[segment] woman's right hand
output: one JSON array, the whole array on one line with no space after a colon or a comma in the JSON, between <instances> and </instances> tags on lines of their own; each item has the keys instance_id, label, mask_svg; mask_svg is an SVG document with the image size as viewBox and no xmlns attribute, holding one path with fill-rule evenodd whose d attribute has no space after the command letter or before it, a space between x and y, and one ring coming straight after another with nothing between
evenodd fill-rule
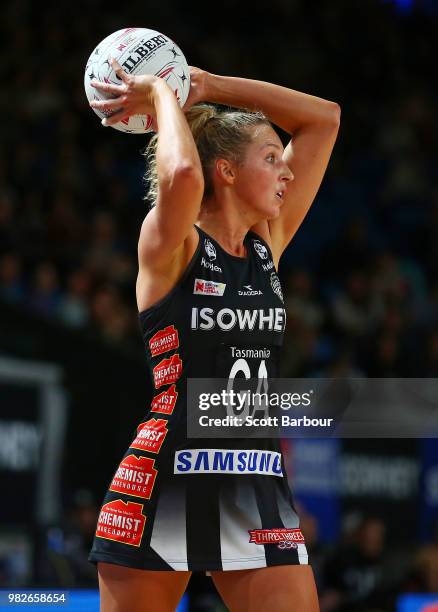
<instances>
[{"instance_id":1,"label":"woman's right hand","mask_svg":"<svg viewBox=\"0 0 438 612\"><path fill-rule=\"evenodd\" d=\"M153 75L142 75L134 76L127 74L116 60L110 57L109 62L115 73L121 81L120 85L93 80L91 84L94 88L103 93L114 97L107 100L94 100L89 103L91 107L108 114L108 116L102 121L103 125L112 125L132 115L155 115L155 104L154 99L156 82L165 82Z\"/></svg>"}]
</instances>

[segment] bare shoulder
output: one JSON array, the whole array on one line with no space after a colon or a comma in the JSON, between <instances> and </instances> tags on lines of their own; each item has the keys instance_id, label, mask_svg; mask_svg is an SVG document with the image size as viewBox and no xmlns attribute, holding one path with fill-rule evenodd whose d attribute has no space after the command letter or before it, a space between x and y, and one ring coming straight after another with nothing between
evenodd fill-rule
<instances>
[{"instance_id":1,"label":"bare shoulder","mask_svg":"<svg viewBox=\"0 0 438 612\"><path fill-rule=\"evenodd\" d=\"M180 281L195 253L199 243L199 235L195 227L193 227L180 247L175 250L170 258L166 258L163 262L154 258L139 258L139 268L136 286L137 306L140 313L150 307L165 297Z\"/></svg>"}]
</instances>

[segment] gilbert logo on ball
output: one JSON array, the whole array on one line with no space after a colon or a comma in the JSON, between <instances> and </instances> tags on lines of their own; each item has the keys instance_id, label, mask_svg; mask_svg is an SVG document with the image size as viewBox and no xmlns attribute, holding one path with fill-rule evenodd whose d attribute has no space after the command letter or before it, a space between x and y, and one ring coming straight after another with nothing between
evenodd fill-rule
<instances>
[{"instance_id":1,"label":"gilbert logo on ball","mask_svg":"<svg viewBox=\"0 0 438 612\"><path fill-rule=\"evenodd\" d=\"M175 94L181 107L185 104L190 90L190 71L184 55L177 45L168 37L156 31L144 28L127 28L113 33L100 42L91 54L86 65L84 80L85 91L88 101L107 99L105 95L91 86L90 82L94 79L119 85L122 83L109 64L109 57L115 58L127 74L136 75L149 74L164 78ZM123 132L142 134L151 130L152 119L150 115L134 115L111 126ZM100 110L92 109L102 119L107 115Z\"/></svg>"}]
</instances>

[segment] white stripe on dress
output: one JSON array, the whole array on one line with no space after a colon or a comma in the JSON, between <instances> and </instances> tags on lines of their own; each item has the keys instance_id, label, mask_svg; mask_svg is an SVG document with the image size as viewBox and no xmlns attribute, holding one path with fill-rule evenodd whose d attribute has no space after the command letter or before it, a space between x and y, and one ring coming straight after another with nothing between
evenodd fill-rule
<instances>
[{"instance_id":1,"label":"white stripe on dress","mask_svg":"<svg viewBox=\"0 0 438 612\"><path fill-rule=\"evenodd\" d=\"M169 486L164 485L160 492L160 496L154 520L154 524L151 538L150 547L170 566L175 570L184 571L188 571L187 548L186 519L186 499L183 488L177 485Z\"/></svg>"},{"instance_id":2,"label":"white stripe on dress","mask_svg":"<svg viewBox=\"0 0 438 612\"><path fill-rule=\"evenodd\" d=\"M299 528L299 518L289 502L281 492L279 488L277 488L277 500L280 517L283 523L286 528L296 529ZM297 543L297 549L298 559L300 564L308 564L308 555L306 547L304 543Z\"/></svg>"},{"instance_id":3,"label":"white stripe on dress","mask_svg":"<svg viewBox=\"0 0 438 612\"><path fill-rule=\"evenodd\" d=\"M220 494L220 535L221 557L223 570L231 570L246 569L248 565L252 568L267 566L264 546L248 542L250 538L249 530L262 528L262 522L257 503L254 487L242 482L236 482L234 487L224 487Z\"/></svg>"}]
</instances>

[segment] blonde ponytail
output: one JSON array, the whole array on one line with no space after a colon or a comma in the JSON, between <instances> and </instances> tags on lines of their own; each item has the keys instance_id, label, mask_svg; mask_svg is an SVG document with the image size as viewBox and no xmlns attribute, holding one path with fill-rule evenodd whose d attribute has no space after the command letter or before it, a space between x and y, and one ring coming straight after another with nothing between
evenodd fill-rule
<instances>
[{"instance_id":1,"label":"blonde ponytail","mask_svg":"<svg viewBox=\"0 0 438 612\"><path fill-rule=\"evenodd\" d=\"M239 163L243 158L245 149L252 139L252 128L263 124L270 125L268 120L261 112L237 111L223 111L212 105L206 104L198 104L188 110L186 117L199 152L205 180L204 197L209 197L213 194L212 169L214 161L219 157ZM156 149L159 135L155 134L151 139L145 151L147 167L144 177L149 186L146 198L153 206L156 202L158 194L158 183L156 163Z\"/></svg>"}]
</instances>

